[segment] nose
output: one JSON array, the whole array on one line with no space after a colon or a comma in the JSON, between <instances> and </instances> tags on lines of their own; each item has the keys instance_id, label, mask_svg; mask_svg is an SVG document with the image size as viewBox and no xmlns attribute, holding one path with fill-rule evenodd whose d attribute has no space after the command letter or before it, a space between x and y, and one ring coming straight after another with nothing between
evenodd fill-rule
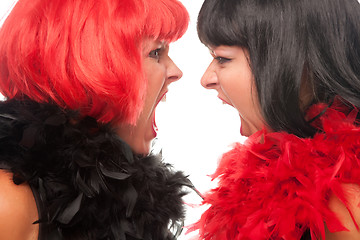
<instances>
[{"instance_id":1,"label":"nose","mask_svg":"<svg viewBox=\"0 0 360 240\"><path fill-rule=\"evenodd\" d=\"M169 83L177 81L183 76L183 73L177 66L169 56L168 60L169 59L167 71L167 79L169 82Z\"/></svg>"},{"instance_id":2,"label":"nose","mask_svg":"<svg viewBox=\"0 0 360 240\"><path fill-rule=\"evenodd\" d=\"M201 84L204 88L209 89L215 89L218 85L218 79L216 74L214 70L213 69L213 61L208 67L203 75L201 79Z\"/></svg>"}]
</instances>

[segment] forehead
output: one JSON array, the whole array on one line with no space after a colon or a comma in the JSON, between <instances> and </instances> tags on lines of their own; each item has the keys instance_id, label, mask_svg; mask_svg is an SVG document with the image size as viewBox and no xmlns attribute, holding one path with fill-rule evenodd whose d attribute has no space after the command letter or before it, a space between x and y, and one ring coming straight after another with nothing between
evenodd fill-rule
<instances>
[{"instance_id":1,"label":"forehead","mask_svg":"<svg viewBox=\"0 0 360 240\"><path fill-rule=\"evenodd\" d=\"M142 45L143 49L151 48L155 46L163 46L167 45L166 41L161 40L152 38L150 37L144 37L142 41Z\"/></svg>"}]
</instances>

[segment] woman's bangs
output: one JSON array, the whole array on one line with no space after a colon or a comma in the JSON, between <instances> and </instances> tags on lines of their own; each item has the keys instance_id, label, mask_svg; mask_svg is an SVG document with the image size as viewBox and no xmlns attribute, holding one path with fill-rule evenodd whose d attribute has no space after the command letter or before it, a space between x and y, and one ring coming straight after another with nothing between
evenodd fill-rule
<instances>
[{"instance_id":1,"label":"woman's bangs","mask_svg":"<svg viewBox=\"0 0 360 240\"><path fill-rule=\"evenodd\" d=\"M168 42L172 42L177 40L184 34L187 29L189 22L189 15L183 4L176 0L150 0L148 6L146 13L147 15L145 24L144 29L144 36L150 36L156 39L163 40Z\"/></svg>"},{"instance_id":2,"label":"woman's bangs","mask_svg":"<svg viewBox=\"0 0 360 240\"><path fill-rule=\"evenodd\" d=\"M241 18L244 18L241 12L237 12L229 2L230 1L206 1L202 7L199 14L198 19L197 29L199 38L202 43L208 46L213 46L226 45L230 46L235 45L241 46L245 45L245 39L242 34L244 31L246 21L241 21Z\"/></svg>"}]
</instances>

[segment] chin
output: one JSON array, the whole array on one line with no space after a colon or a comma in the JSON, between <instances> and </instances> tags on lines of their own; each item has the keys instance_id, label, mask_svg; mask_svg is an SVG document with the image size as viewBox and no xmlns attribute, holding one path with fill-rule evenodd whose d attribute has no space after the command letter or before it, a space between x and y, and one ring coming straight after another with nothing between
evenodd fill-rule
<instances>
[{"instance_id":1,"label":"chin","mask_svg":"<svg viewBox=\"0 0 360 240\"><path fill-rule=\"evenodd\" d=\"M140 146L136 146L132 147L133 150L135 154L141 155L142 156L146 156L150 154L151 148L151 142L147 142L149 143L145 143Z\"/></svg>"}]
</instances>

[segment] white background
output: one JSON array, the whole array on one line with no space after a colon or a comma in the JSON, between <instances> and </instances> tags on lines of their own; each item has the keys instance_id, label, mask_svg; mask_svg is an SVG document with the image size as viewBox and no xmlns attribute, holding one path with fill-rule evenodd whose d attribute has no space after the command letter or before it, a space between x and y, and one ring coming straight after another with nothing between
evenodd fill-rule
<instances>
[{"instance_id":1,"label":"white background","mask_svg":"<svg viewBox=\"0 0 360 240\"><path fill-rule=\"evenodd\" d=\"M156 114L157 124L159 130L158 139L155 145L155 149L162 149L165 161L171 163L178 170L183 170L201 193L216 185L208 176L214 172L217 165L218 158L228 149L231 143L244 140L239 136L240 122L237 112L229 106L221 103L215 91L205 90L200 84L201 76L212 59L206 47L201 44L197 37L196 30L196 21L199 10L203 1L199 0L181 0L190 13L190 24L187 33L178 41L170 45L170 55L174 61L183 72L183 78L170 86L166 101L159 104ZM205 207L199 208L188 207L185 225L191 224L197 220ZM0 25L4 20L5 16L9 11L15 0L0 0ZM185 199L188 204L199 204L202 200L193 193ZM182 235L181 240L190 239L194 234Z\"/></svg>"}]
</instances>

